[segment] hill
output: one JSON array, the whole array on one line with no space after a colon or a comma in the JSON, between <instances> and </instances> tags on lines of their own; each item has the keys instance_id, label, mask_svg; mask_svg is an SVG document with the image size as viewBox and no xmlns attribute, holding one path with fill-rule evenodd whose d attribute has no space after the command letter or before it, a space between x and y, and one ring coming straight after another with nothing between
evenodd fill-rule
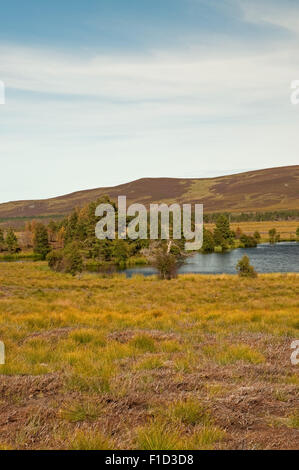
<instances>
[{"instance_id":1,"label":"hill","mask_svg":"<svg viewBox=\"0 0 299 470\"><path fill-rule=\"evenodd\" d=\"M186 203L203 203L205 212L218 212L222 211L237 212L264 211L299 209L299 165L259 170L213 178L194 178L190 179L178 178L144 178L128 183L112 187L106 187L81 191L49 199L39 200L16 201L0 204L0 219L31 217L49 217L67 214L77 206L81 206L96 199L100 196L105 194L109 195L111 199L116 200L119 195L126 195L128 203L137 202L142 203L147 206L151 203L171 202Z\"/></svg>"}]
</instances>

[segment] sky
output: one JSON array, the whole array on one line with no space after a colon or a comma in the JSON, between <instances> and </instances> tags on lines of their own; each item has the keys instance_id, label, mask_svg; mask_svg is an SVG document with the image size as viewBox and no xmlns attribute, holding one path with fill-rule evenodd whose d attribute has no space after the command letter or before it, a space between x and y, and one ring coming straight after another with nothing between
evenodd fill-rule
<instances>
[{"instance_id":1,"label":"sky","mask_svg":"<svg viewBox=\"0 0 299 470\"><path fill-rule=\"evenodd\" d=\"M255 169L298 164L299 144L299 106L290 104L291 82L299 78L299 0L159 0L52 0L48 3L37 0L0 0L1 13L0 40L0 80L5 86L5 104L0 104L0 156L1 180L0 201L47 198L79 190L119 184L145 177L209 177Z\"/></svg>"}]
</instances>

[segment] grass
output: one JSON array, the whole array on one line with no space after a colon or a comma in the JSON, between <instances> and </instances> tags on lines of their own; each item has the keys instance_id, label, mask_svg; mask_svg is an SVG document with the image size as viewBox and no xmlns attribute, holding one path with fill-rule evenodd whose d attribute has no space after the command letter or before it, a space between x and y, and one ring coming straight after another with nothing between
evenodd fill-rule
<instances>
[{"instance_id":1,"label":"grass","mask_svg":"<svg viewBox=\"0 0 299 470\"><path fill-rule=\"evenodd\" d=\"M264 362L265 358L260 352L255 350L251 348L245 344L241 344L237 345L233 345L209 346L202 348L209 358L213 358L216 362L222 365L233 364L239 361L248 362L248 363L257 364Z\"/></svg>"},{"instance_id":2,"label":"grass","mask_svg":"<svg viewBox=\"0 0 299 470\"><path fill-rule=\"evenodd\" d=\"M137 431L136 448L142 450L175 450L182 449L184 445L180 440L178 432L173 431L168 428L167 424L159 421L155 421L145 426Z\"/></svg>"},{"instance_id":3,"label":"grass","mask_svg":"<svg viewBox=\"0 0 299 470\"><path fill-rule=\"evenodd\" d=\"M73 423L88 421L90 422L95 420L101 415L102 409L100 406L92 402L75 402L66 407L61 410L61 417L66 420Z\"/></svg>"},{"instance_id":4,"label":"grass","mask_svg":"<svg viewBox=\"0 0 299 470\"><path fill-rule=\"evenodd\" d=\"M112 442L104 436L101 432L97 431L86 431L80 430L75 433L75 436L71 440L71 444L69 447L70 450L108 450L114 447L113 446Z\"/></svg>"},{"instance_id":5,"label":"grass","mask_svg":"<svg viewBox=\"0 0 299 470\"><path fill-rule=\"evenodd\" d=\"M0 340L5 343L6 365L0 365L0 412L6 425L0 425L1 446L14 449L63 448L185 449L226 448L262 448L271 444L271 448L281 448L281 436L269 423L268 410L270 405L272 415L285 420L287 434L285 443L291 448L295 446L292 430L298 423L295 404L291 399L299 385L298 368L290 363L291 342L298 337L299 315L299 274L262 274L256 279L243 279L228 275L181 275L176 280L161 282L155 277L134 277L130 279L117 275L105 278L89 274L74 278L70 275L50 272L45 262L0 263ZM252 424L244 436L243 417ZM262 434L261 422L270 432Z\"/></svg>"},{"instance_id":6,"label":"grass","mask_svg":"<svg viewBox=\"0 0 299 470\"><path fill-rule=\"evenodd\" d=\"M192 450L209 450L213 449L215 444L223 440L225 436L225 432L217 427L213 426L207 426L195 433L187 442L187 449Z\"/></svg>"},{"instance_id":7,"label":"grass","mask_svg":"<svg viewBox=\"0 0 299 470\"><path fill-rule=\"evenodd\" d=\"M196 400L191 398L185 401L177 401L171 406L169 410L169 414L170 418L178 421L185 424L194 426L198 424L206 424L210 422L210 414L204 406Z\"/></svg>"},{"instance_id":8,"label":"grass","mask_svg":"<svg viewBox=\"0 0 299 470\"><path fill-rule=\"evenodd\" d=\"M287 421L287 425L292 428L299 429L299 409L298 409L288 417Z\"/></svg>"},{"instance_id":9,"label":"grass","mask_svg":"<svg viewBox=\"0 0 299 470\"><path fill-rule=\"evenodd\" d=\"M248 235L253 235L256 230L260 233L262 242L269 242L269 236L268 231L274 227L281 236L281 240L287 241L292 240L292 241L296 240L296 231L299 225L299 220L287 220L285 221L258 221L236 222L231 222L231 229L235 231L239 227L242 231L244 233ZM209 223L204 225L208 230L213 230L216 224Z\"/></svg>"}]
</instances>

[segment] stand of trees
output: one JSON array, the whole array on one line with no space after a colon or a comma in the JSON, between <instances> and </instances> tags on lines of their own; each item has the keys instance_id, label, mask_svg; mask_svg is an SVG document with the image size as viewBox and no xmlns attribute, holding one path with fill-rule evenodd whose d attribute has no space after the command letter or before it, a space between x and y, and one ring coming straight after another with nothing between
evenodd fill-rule
<instances>
[{"instance_id":1,"label":"stand of trees","mask_svg":"<svg viewBox=\"0 0 299 470\"><path fill-rule=\"evenodd\" d=\"M223 214L218 217L216 221L216 225L213 232L204 228L203 235L203 242L202 251L205 253L210 253L214 251L225 251L235 247L235 240L238 239L240 247L255 247L260 240L260 234L257 232L255 232L254 236L243 235L239 227L235 232L231 230L228 216Z\"/></svg>"},{"instance_id":2,"label":"stand of trees","mask_svg":"<svg viewBox=\"0 0 299 470\"><path fill-rule=\"evenodd\" d=\"M295 220L299 220L299 210L283 210L279 211L253 212L232 213L228 212L220 213L210 213L204 214L204 223L215 223L220 215L225 215L232 222L260 221L276 221Z\"/></svg>"}]
</instances>

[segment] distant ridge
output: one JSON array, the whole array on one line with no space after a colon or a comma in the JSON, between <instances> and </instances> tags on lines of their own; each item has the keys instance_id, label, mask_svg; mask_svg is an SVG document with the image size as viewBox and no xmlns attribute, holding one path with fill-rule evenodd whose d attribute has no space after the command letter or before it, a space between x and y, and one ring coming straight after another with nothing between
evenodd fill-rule
<instances>
[{"instance_id":1,"label":"distant ridge","mask_svg":"<svg viewBox=\"0 0 299 470\"><path fill-rule=\"evenodd\" d=\"M238 212L269 211L299 209L299 165L293 165L246 172L237 174L208 178L196 178L192 179L180 178L144 178L117 186L80 191L58 197L41 200L16 201L0 204L0 218L29 217L49 217L53 215L62 215L70 213L76 207L80 207L87 203L92 201L105 194L109 195L111 199L116 200L119 195L125 195L129 204L133 202L143 203L147 206L151 203L171 202L186 203L204 203L204 212L219 212L223 211Z\"/></svg>"}]
</instances>

